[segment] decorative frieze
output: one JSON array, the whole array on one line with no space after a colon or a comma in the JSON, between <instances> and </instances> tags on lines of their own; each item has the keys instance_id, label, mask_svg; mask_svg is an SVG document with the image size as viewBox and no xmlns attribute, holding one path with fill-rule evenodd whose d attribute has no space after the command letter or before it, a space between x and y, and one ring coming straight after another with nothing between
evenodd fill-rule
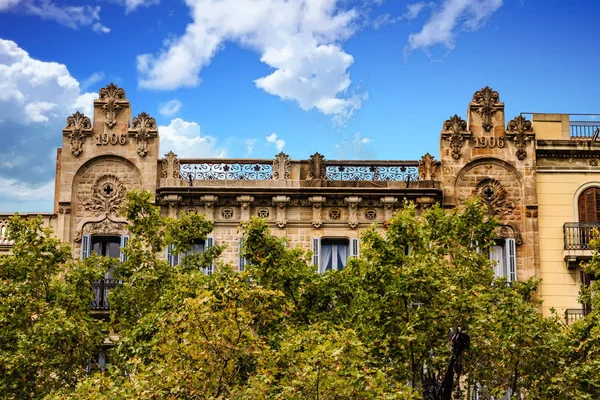
<instances>
[{"instance_id":1,"label":"decorative frieze","mask_svg":"<svg viewBox=\"0 0 600 400\"><path fill-rule=\"evenodd\" d=\"M312 225L315 229L321 227L322 223L322 205L326 202L326 198L322 196L313 196L308 199L312 206L313 214L312 221Z\"/></svg>"},{"instance_id":2,"label":"decorative frieze","mask_svg":"<svg viewBox=\"0 0 600 400\"><path fill-rule=\"evenodd\" d=\"M104 88L100 89L99 96L99 101L104 103L101 107L105 115L105 123L108 128L112 128L116 123L116 117L125 104L127 104L125 93L125 91L112 83Z\"/></svg>"},{"instance_id":3,"label":"decorative frieze","mask_svg":"<svg viewBox=\"0 0 600 400\"><path fill-rule=\"evenodd\" d=\"M276 220L276 225L280 228L284 228L286 225L286 208L287 204L290 200L290 198L286 196L281 195L273 197L273 201L276 205L277 209Z\"/></svg>"},{"instance_id":4,"label":"decorative frieze","mask_svg":"<svg viewBox=\"0 0 600 400\"><path fill-rule=\"evenodd\" d=\"M171 151L169 153L165 154L165 158L161 160L161 177L164 179L180 179L180 162L176 154Z\"/></svg>"},{"instance_id":5,"label":"decorative frieze","mask_svg":"<svg viewBox=\"0 0 600 400\"><path fill-rule=\"evenodd\" d=\"M73 156L78 157L82 152L84 143L86 138L92 136L92 128L90 118L78 111L67 118L67 124L63 131L63 135L69 139Z\"/></svg>"},{"instance_id":6,"label":"decorative frieze","mask_svg":"<svg viewBox=\"0 0 600 400\"><path fill-rule=\"evenodd\" d=\"M517 150L516 153L518 159L521 160L525 159L527 155L526 149L527 145L531 140L531 138L534 134L532 123L521 115L519 115L508 123L506 132L507 136L514 144Z\"/></svg>"},{"instance_id":7,"label":"decorative frieze","mask_svg":"<svg viewBox=\"0 0 600 400\"><path fill-rule=\"evenodd\" d=\"M289 156L282 152L278 153L273 161L273 179L278 180L284 180L291 179L291 165Z\"/></svg>"},{"instance_id":8,"label":"decorative frieze","mask_svg":"<svg viewBox=\"0 0 600 400\"><path fill-rule=\"evenodd\" d=\"M483 121L482 125L485 131L489 132L493 126L493 116L500 108L499 93L486 86L486 87L475 92L472 99L473 109L481 115Z\"/></svg>"},{"instance_id":9,"label":"decorative frieze","mask_svg":"<svg viewBox=\"0 0 600 400\"><path fill-rule=\"evenodd\" d=\"M467 136L471 134L467 131L467 126L466 122L456 114L444 122L442 133L443 137L447 138L451 150L451 154L454 159L459 159L462 154L462 148L464 144L464 136Z\"/></svg>"},{"instance_id":10,"label":"decorative frieze","mask_svg":"<svg viewBox=\"0 0 600 400\"><path fill-rule=\"evenodd\" d=\"M148 146L158 135L158 131L155 119L144 112L143 112L133 119L132 127L128 131L129 135L136 139L138 147L137 152L140 157L145 157L148 152Z\"/></svg>"},{"instance_id":11,"label":"decorative frieze","mask_svg":"<svg viewBox=\"0 0 600 400\"><path fill-rule=\"evenodd\" d=\"M350 228L354 229L359 225L358 218L358 206L362 200L359 196L349 196L344 199L348 206L348 224Z\"/></svg>"},{"instance_id":12,"label":"decorative frieze","mask_svg":"<svg viewBox=\"0 0 600 400\"><path fill-rule=\"evenodd\" d=\"M248 221L250 218L250 208L252 204L254 201L254 196L244 195L242 196L237 196L236 200L240 205L241 214L240 217L241 221Z\"/></svg>"}]
</instances>

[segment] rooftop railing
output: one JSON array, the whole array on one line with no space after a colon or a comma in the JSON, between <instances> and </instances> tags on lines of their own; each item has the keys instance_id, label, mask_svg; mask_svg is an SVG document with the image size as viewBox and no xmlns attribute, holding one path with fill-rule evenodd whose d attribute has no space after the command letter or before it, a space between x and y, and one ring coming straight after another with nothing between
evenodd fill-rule
<instances>
[{"instance_id":1,"label":"rooftop railing","mask_svg":"<svg viewBox=\"0 0 600 400\"><path fill-rule=\"evenodd\" d=\"M418 163L409 161L328 161L326 164L326 174L327 180L338 181L405 181L409 182L418 180Z\"/></svg>"},{"instance_id":2,"label":"rooftop railing","mask_svg":"<svg viewBox=\"0 0 600 400\"><path fill-rule=\"evenodd\" d=\"M215 159L182 159L180 162L180 178L186 180L271 180L273 176L273 161L265 159L237 159L233 160Z\"/></svg>"},{"instance_id":3,"label":"rooftop railing","mask_svg":"<svg viewBox=\"0 0 600 400\"><path fill-rule=\"evenodd\" d=\"M570 139L588 140L592 138L600 133L600 115L589 115L590 120L570 120ZM592 118L598 118L597 120Z\"/></svg>"}]
</instances>

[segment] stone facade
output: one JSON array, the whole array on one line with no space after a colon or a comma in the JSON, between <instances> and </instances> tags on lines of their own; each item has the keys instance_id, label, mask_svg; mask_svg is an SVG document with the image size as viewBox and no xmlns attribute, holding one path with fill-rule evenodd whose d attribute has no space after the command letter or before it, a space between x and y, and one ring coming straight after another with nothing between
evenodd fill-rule
<instances>
[{"instance_id":1,"label":"stone facade","mask_svg":"<svg viewBox=\"0 0 600 400\"><path fill-rule=\"evenodd\" d=\"M145 189L151 192L163 215L173 217L190 212L202 213L216 223L211 242L227 247L221 258L223 262L241 266L239 255L240 223L254 216L267 219L275 235L287 238L288 246L312 250L319 241L345 240L357 246L360 231L374 223L382 227L404 200L414 201L421 210L437 202L448 208L457 207L468 198L478 196L487 204L489 213L500 220L496 244L514 260L514 279L523 280L533 276L544 279L541 294L546 314L551 306L561 311L578 307L576 293L580 284L578 263L590 256L589 252L567 249L563 224L577 221L577 197L585 187L600 186L600 147L590 133L576 134L568 115L535 114L529 119L521 114L507 121L499 93L488 87L475 92L467 109L466 120L456 114L443 122L440 137L440 161L428 154L413 161L329 160L317 152L305 160L294 160L284 153L276 154L273 159L180 159L168 149L159 150L159 133L154 118L143 112L134 117L124 90L112 84L101 90L94 104L94 116L88 117L78 112L68 118L63 133L63 144L57 155L55 211L43 217L60 238L72 244L75 257L82 252L82 243L87 235L122 236L127 234L127 224L117 213L128 190ZM0 236L0 251L10 250L10 243ZM7 216L0 216L0 234L5 230Z\"/></svg>"}]
</instances>

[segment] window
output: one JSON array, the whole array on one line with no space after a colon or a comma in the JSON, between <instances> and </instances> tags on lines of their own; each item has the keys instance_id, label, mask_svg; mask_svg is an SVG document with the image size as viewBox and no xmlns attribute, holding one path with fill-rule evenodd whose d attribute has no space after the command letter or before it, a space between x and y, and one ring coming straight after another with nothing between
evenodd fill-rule
<instances>
[{"instance_id":1,"label":"window","mask_svg":"<svg viewBox=\"0 0 600 400\"><path fill-rule=\"evenodd\" d=\"M600 222L600 188L593 187L585 190L579 197L578 202L579 222L584 223L596 223Z\"/></svg>"},{"instance_id":2,"label":"window","mask_svg":"<svg viewBox=\"0 0 600 400\"><path fill-rule=\"evenodd\" d=\"M516 253L515 240L511 238L505 239L496 240L496 244L489 249L489 258L494 264L495 273L496 277L506 277L508 282L516 281Z\"/></svg>"},{"instance_id":3,"label":"window","mask_svg":"<svg viewBox=\"0 0 600 400\"><path fill-rule=\"evenodd\" d=\"M319 273L331 270L342 270L346 265L348 257L352 256L357 257L359 254L359 248L358 239L336 238L313 238L313 265L318 266Z\"/></svg>"},{"instance_id":4,"label":"window","mask_svg":"<svg viewBox=\"0 0 600 400\"><path fill-rule=\"evenodd\" d=\"M174 266L179 264L185 256L193 254L201 254L205 252L209 248L213 247L213 238L208 237L206 240L202 239L194 239L191 245L191 249L186 253L173 253L173 245L168 245L166 252L166 257L168 262L170 266ZM208 268L204 268L204 272L207 274L212 274L214 265L214 261Z\"/></svg>"},{"instance_id":5,"label":"window","mask_svg":"<svg viewBox=\"0 0 600 400\"><path fill-rule=\"evenodd\" d=\"M244 271L246 266L249 265L248 261L242 255L243 241L243 237L240 237L239 240L239 249L238 253L239 259L238 270L240 271Z\"/></svg>"}]
</instances>

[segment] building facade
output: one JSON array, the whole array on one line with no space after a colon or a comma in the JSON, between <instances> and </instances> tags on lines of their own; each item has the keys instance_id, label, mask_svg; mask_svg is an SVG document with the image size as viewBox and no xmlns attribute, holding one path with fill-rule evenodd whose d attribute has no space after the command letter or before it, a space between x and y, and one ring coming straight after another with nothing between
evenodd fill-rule
<instances>
[{"instance_id":1,"label":"building facade","mask_svg":"<svg viewBox=\"0 0 600 400\"><path fill-rule=\"evenodd\" d=\"M475 92L467 110L466 120L456 114L443 122L440 137L440 160L435 160L429 153L416 160L326 160L318 151L307 160L293 160L282 152L271 159L184 159L171 152L159 152L159 133L154 118L143 112L132 118L132 111L123 89L111 84L101 90L94 104L94 115L90 118L78 112L69 117L63 132L63 143L57 154L56 185L54 211L42 216L61 239L72 244L75 256L85 257L93 252L118 258L128 238L127 223L117 212L131 189L145 189L151 192L164 215L176 218L183 213L196 212L204 214L215 223L215 230L206 241L193 244L196 252L214 244L227 245L221 260L243 269L244 261L239 254L241 243L240 223L254 216L266 218L276 236L287 237L288 245L313 251L313 261L320 271L343 268L348 257L360 254L360 231L376 222L381 227L406 200L414 201L420 210L438 202L446 208L456 207L468 198L478 195L500 221L496 243L489 255L496 262L496 274L511 280L524 280L533 276L541 278L542 312L548 316L552 307L572 319L584 314L587 306L578 303L579 287L594 278L581 272L579 263L592 257L589 245L593 227L600 226L600 146L596 141L600 122L576 122L562 114L522 114L507 119L498 92L486 87ZM0 216L0 252L11 250L5 234L8 214ZM95 307L108 308L103 285ZM178 262L178 254L164 254L172 264ZM110 286L110 275L103 284Z\"/></svg>"}]
</instances>

